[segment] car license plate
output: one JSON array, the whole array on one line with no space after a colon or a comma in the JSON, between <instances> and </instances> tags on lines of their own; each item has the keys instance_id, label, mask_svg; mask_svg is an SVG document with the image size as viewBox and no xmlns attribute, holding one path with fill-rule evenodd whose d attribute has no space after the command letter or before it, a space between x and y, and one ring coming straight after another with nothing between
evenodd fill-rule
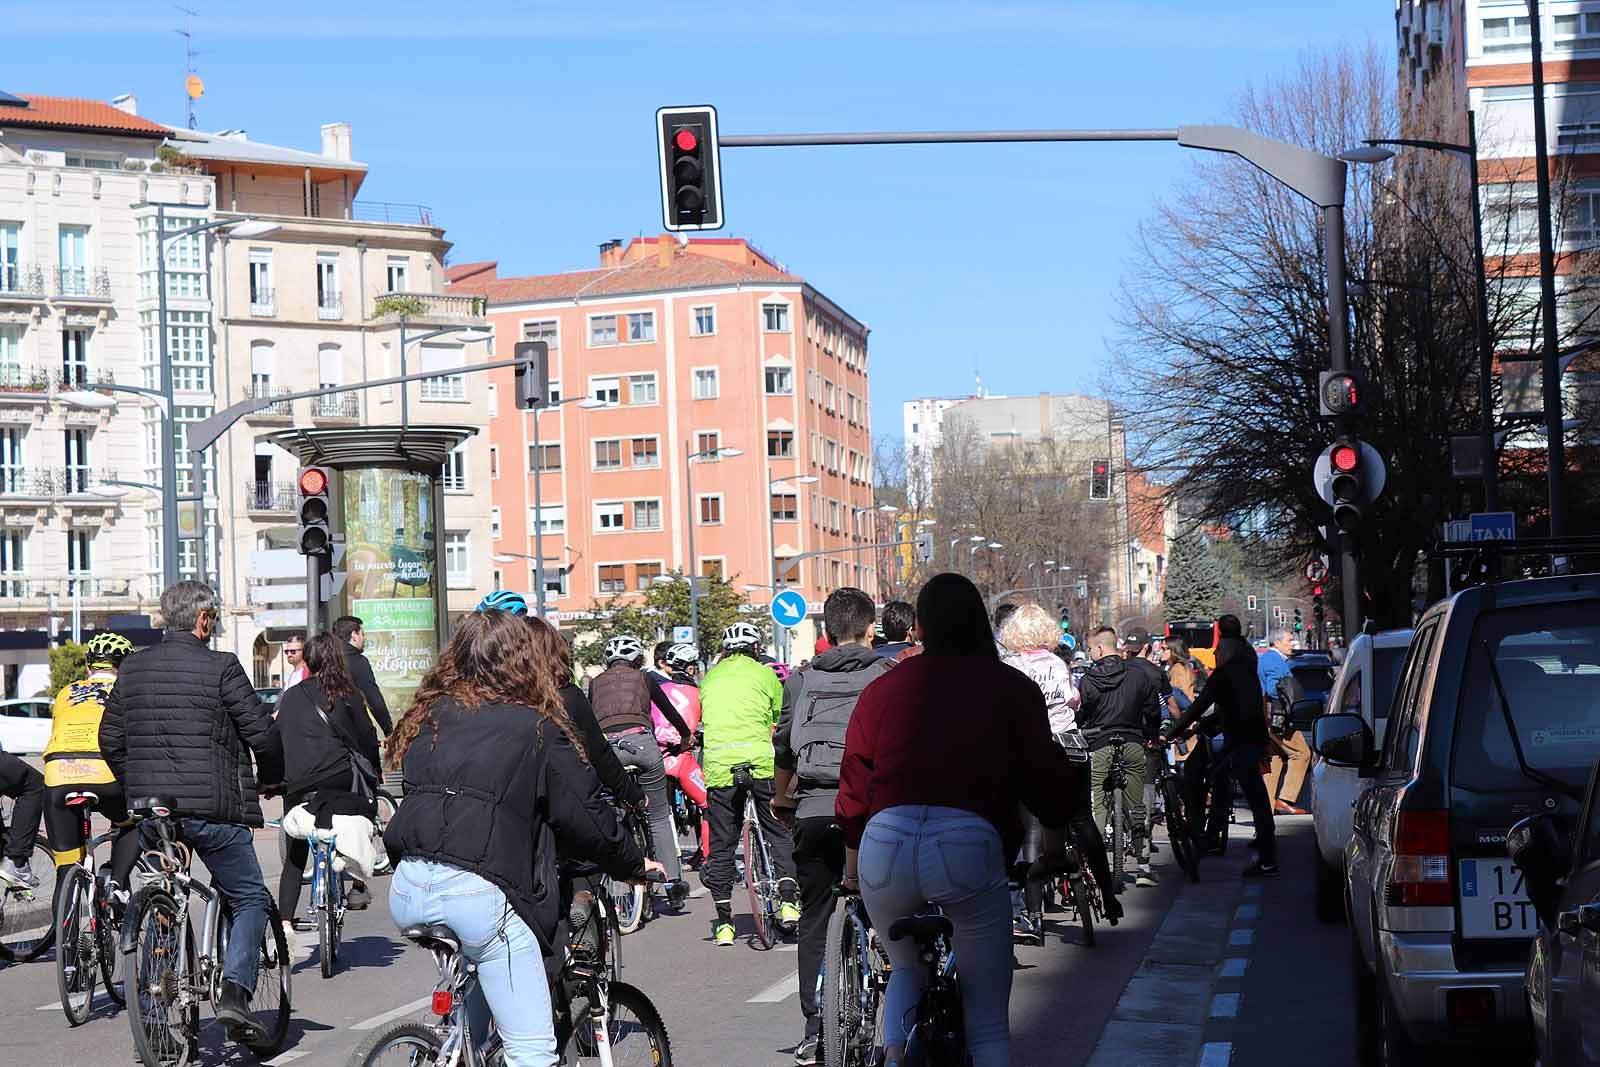
<instances>
[{"instance_id":1,"label":"car license plate","mask_svg":"<svg viewBox=\"0 0 1600 1067\"><path fill-rule=\"evenodd\" d=\"M1506 938L1531 937L1536 931L1537 919L1523 885L1523 874L1507 859L1467 859L1459 861L1461 930L1463 938Z\"/></svg>"}]
</instances>

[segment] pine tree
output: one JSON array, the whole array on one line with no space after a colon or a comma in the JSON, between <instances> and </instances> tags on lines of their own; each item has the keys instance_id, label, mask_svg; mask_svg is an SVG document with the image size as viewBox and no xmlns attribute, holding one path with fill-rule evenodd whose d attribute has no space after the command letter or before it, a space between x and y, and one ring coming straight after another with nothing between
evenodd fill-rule
<instances>
[{"instance_id":1,"label":"pine tree","mask_svg":"<svg viewBox=\"0 0 1600 1067\"><path fill-rule=\"evenodd\" d=\"M1166 576L1165 591L1165 609L1168 619L1213 619L1227 590L1227 572L1197 528L1190 527L1174 539Z\"/></svg>"}]
</instances>

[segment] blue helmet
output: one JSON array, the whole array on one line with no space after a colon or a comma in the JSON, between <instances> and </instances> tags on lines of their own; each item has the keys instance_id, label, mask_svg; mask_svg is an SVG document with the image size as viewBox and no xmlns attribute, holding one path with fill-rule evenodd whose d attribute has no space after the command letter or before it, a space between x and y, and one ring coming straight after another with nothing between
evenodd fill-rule
<instances>
[{"instance_id":1,"label":"blue helmet","mask_svg":"<svg viewBox=\"0 0 1600 1067\"><path fill-rule=\"evenodd\" d=\"M476 611L480 613L490 610L500 610L519 616L528 615L528 606L523 594L509 590L496 590L484 597L477 606Z\"/></svg>"}]
</instances>

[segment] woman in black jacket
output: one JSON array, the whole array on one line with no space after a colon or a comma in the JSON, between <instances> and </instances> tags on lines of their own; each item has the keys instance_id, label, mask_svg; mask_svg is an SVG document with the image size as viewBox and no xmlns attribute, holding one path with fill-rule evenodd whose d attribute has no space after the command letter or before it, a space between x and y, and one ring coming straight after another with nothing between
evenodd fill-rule
<instances>
[{"instance_id":1,"label":"woman in black jacket","mask_svg":"<svg viewBox=\"0 0 1600 1067\"><path fill-rule=\"evenodd\" d=\"M284 812L288 812L313 793L341 814L370 814L370 802L357 795L351 751L358 752L373 771L378 765L378 742L367 713L365 700L348 670L340 640L325 634L311 638L304 648L305 679L284 691L277 708L277 727L283 742L285 775ZM293 920L297 910L309 847L307 840L290 837L279 883L278 902L283 924L292 943ZM354 910L366 909L371 898L363 881L353 880L347 903Z\"/></svg>"},{"instance_id":2,"label":"woman in black jacket","mask_svg":"<svg viewBox=\"0 0 1600 1067\"><path fill-rule=\"evenodd\" d=\"M391 736L390 765L404 770L406 799L387 829L386 846L396 865L391 887L391 915L401 928L419 923L446 923L461 937L464 955L477 964L481 1001L473 1006L475 1032L482 1033L487 1012L492 1012L509 1065L554 1064L557 1049L543 956L554 951L561 903L556 868L558 839L563 855L594 862L613 877L640 880L653 868L619 826L554 685L538 664L524 620L499 610L466 616Z\"/></svg>"}]
</instances>

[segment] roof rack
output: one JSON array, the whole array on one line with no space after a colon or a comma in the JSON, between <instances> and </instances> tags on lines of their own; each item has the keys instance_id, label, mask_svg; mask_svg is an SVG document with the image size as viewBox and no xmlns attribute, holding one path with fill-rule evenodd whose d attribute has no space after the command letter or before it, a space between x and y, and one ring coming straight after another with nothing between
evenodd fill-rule
<instances>
[{"instance_id":1,"label":"roof rack","mask_svg":"<svg viewBox=\"0 0 1600 1067\"><path fill-rule=\"evenodd\" d=\"M1587 535L1554 538L1542 537L1464 542L1435 541L1428 558L1443 560L1449 569L1450 585L1456 589L1502 581L1600 571L1600 536ZM1506 559L1521 559L1531 557L1507 574ZM1574 556L1583 557L1582 566L1575 566Z\"/></svg>"}]
</instances>

